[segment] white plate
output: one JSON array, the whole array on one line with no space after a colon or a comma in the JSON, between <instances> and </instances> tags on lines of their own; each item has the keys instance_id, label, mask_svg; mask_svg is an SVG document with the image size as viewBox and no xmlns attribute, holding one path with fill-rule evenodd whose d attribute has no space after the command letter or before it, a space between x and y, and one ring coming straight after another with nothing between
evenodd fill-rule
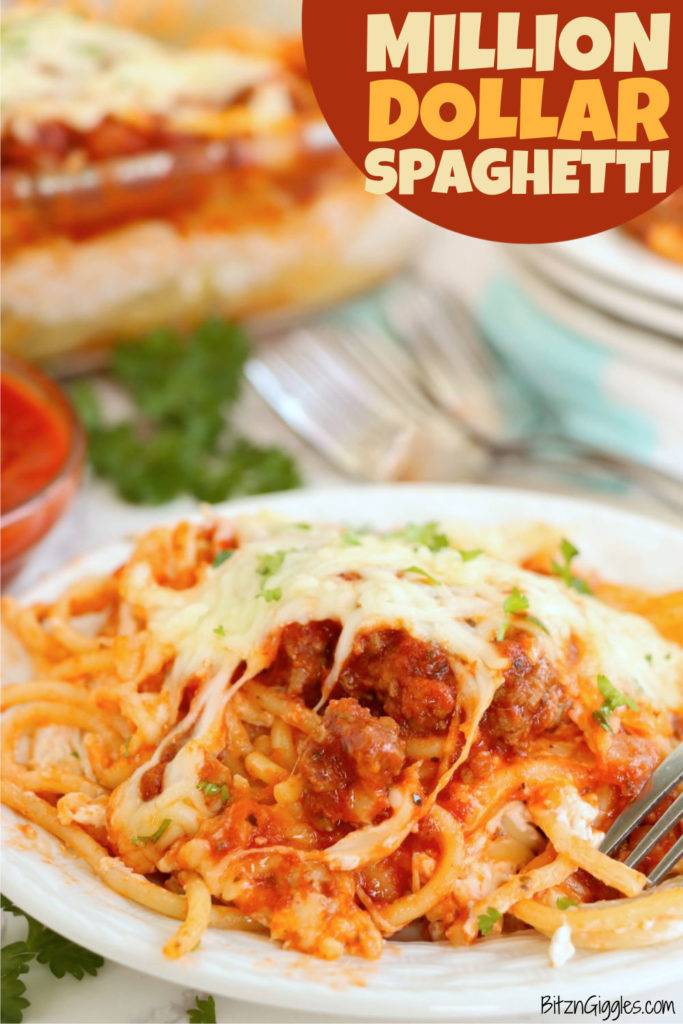
<instances>
[{"instance_id":1,"label":"white plate","mask_svg":"<svg viewBox=\"0 0 683 1024\"><path fill-rule=\"evenodd\" d=\"M512 274L524 293L550 318L580 338L586 338L597 342L616 356L636 365L658 389L670 385L677 400L675 423L678 422L680 410L680 389L683 385L683 346L657 333L650 332L632 323L625 323L582 301L569 292L559 288L530 263L518 260L511 265ZM637 395L630 393L630 401L637 404ZM683 329L683 313L680 323Z\"/></svg>"},{"instance_id":2,"label":"white plate","mask_svg":"<svg viewBox=\"0 0 683 1024\"><path fill-rule=\"evenodd\" d=\"M473 948L457 949L446 944L388 943L380 962L366 962L349 956L331 964L279 948L265 937L212 930L204 936L199 950L177 963L165 960L159 949L176 927L174 923L123 899L105 887L86 866L42 831L37 842L26 839L17 827L21 819L3 808L4 857L3 889L10 898L52 928L115 961L196 990L273 1005L348 1016L455 1021L538 1012L542 995L609 998L634 995L679 979L683 942L650 949L578 955L560 970L549 967L547 941L532 933L482 941ZM355 487L296 493L233 503L223 508L228 514L267 507L300 518L370 522L386 526L408 520L459 519L495 524L542 520L559 525L578 544L584 560L615 580L657 588L679 587L683 576L683 530L599 505L553 496L491 488L405 485L373 488ZM51 600L67 583L86 574L107 572L125 558L130 544L121 542L80 559L26 594L28 600Z\"/></svg>"},{"instance_id":3,"label":"white plate","mask_svg":"<svg viewBox=\"0 0 683 1024\"><path fill-rule=\"evenodd\" d=\"M681 309L683 305L683 267L652 252L620 228L610 231L566 242L556 243L525 248L552 255L567 265L571 265L589 275L603 279L622 288L626 292L633 292L656 301L670 304Z\"/></svg>"},{"instance_id":4,"label":"white plate","mask_svg":"<svg viewBox=\"0 0 683 1024\"><path fill-rule=\"evenodd\" d=\"M510 247L514 260L531 268L559 290L565 292L584 304L617 319L620 323L637 325L649 331L670 337L678 342L683 341L683 271L676 271L679 277L678 286L682 301L678 304L647 288L639 288L628 273L619 278L616 268L618 264L602 263L598 260L575 258L577 254L561 247L564 243L551 246ZM596 246L600 251L605 236L594 236L589 242L601 242ZM649 284L648 274L643 270L640 283ZM642 257L647 265L652 256L644 249ZM586 247L580 257L591 253L590 247Z\"/></svg>"}]
</instances>

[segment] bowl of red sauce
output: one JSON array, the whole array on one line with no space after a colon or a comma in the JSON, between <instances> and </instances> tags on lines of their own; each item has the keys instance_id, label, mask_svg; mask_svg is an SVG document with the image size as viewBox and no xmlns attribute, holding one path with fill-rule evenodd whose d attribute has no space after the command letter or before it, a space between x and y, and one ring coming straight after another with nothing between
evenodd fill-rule
<instances>
[{"instance_id":1,"label":"bowl of red sauce","mask_svg":"<svg viewBox=\"0 0 683 1024\"><path fill-rule=\"evenodd\" d=\"M1 455L0 537L3 581L7 583L21 568L29 552L48 532L63 514L78 489L85 453L85 435L76 414L63 393L50 379L17 357L4 354L0 373Z\"/></svg>"}]
</instances>

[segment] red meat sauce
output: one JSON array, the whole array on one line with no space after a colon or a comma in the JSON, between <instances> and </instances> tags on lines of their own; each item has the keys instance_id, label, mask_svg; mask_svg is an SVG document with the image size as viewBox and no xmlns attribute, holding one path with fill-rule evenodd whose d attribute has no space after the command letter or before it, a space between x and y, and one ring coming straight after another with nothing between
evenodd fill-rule
<instances>
[{"instance_id":1,"label":"red meat sauce","mask_svg":"<svg viewBox=\"0 0 683 1024\"><path fill-rule=\"evenodd\" d=\"M218 819L210 819L205 825L211 853L217 859L221 859L225 853L235 849L258 849L271 846L282 845L305 848L306 844L297 835L296 825L287 809L276 805L267 805L250 796L237 798L228 806Z\"/></svg>"},{"instance_id":2,"label":"red meat sauce","mask_svg":"<svg viewBox=\"0 0 683 1024\"><path fill-rule=\"evenodd\" d=\"M174 130L166 125L161 117L151 116L145 124L136 125L113 116L107 116L89 131L83 132L61 121L47 121L37 126L31 142L25 142L8 133L3 139L2 168L20 168L26 171L54 171L62 169L78 169L89 164L164 150L179 152L196 150L198 142L208 142L209 138Z\"/></svg>"},{"instance_id":3,"label":"red meat sauce","mask_svg":"<svg viewBox=\"0 0 683 1024\"><path fill-rule=\"evenodd\" d=\"M518 749L533 737L556 729L564 719L569 708L569 701L554 667L544 657L531 661L528 649L530 635L522 631L514 631L500 645L501 652L509 659L510 664L504 675L504 685L498 689L491 704L482 718L481 729L493 746L500 746Z\"/></svg>"},{"instance_id":4,"label":"red meat sauce","mask_svg":"<svg viewBox=\"0 0 683 1024\"><path fill-rule=\"evenodd\" d=\"M378 906L391 903L412 890L413 874L413 858L416 853L432 859L436 864L441 856L439 837L436 829L429 819L422 819L416 832L411 832L396 851L377 863L368 865L359 871L358 876L360 885Z\"/></svg>"},{"instance_id":5,"label":"red meat sauce","mask_svg":"<svg viewBox=\"0 0 683 1024\"><path fill-rule=\"evenodd\" d=\"M405 744L400 735L398 725L390 717L376 718L354 698L343 698L329 703L322 718L322 737L307 741L300 758L299 768L304 781L303 805L308 819L321 831L333 831L338 822L359 826L371 823L390 813L389 792L402 770L405 759Z\"/></svg>"},{"instance_id":6,"label":"red meat sauce","mask_svg":"<svg viewBox=\"0 0 683 1024\"><path fill-rule=\"evenodd\" d=\"M440 647L414 638L402 630L385 628L359 635L339 677L338 685L341 690L367 706L376 714L387 714L412 734L445 733L456 706L457 682L448 657Z\"/></svg>"},{"instance_id":7,"label":"red meat sauce","mask_svg":"<svg viewBox=\"0 0 683 1024\"><path fill-rule=\"evenodd\" d=\"M408 735L444 735L455 710L458 684L449 659L441 647L412 637L403 630L386 628L360 635L344 665L321 720L321 735L305 746L299 767L307 783L305 802L311 820L326 831L339 821L354 825L366 824L388 811L388 789L400 774L405 761L405 742ZM532 735L556 726L566 708L549 667L542 661L533 666L525 653L521 634L506 646L512 664L483 725L491 740L513 746ZM313 708L321 696L322 686L331 669L341 628L338 622L326 620L304 624L292 623L283 629L273 663L257 677L260 684L283 688ZM160 763L143 776L142 789L152 795L164 766L177 752L177 741L163 752Z\"/></svg>"},{"instance_id":8,"label":"red meat sauce","mask_svg":"<svg viewBox=\"0 0 683 1024\"><path fill-rule=\"evenodd\" d=\"M444 735L456 708L457 680L449 659L440 648L397 629L384 628L358 636L321 717L319 732L304 743L297 768L304 780L303 807L307 826L315 832L318 847L326 847L354 828L382 820L391 813L390 794L406 765L406 742L410 736ZM543 658L531 660L529 633L513 630L499 646L510 662L502 684L482 720L480 731L467 763L459 769L442 801L463 824L477 815L477 787L484 789L495 771L506 764L534 766L546 757L552 770L553 754L548 738L582 745L586 792L608 783L616 790L611 818L639 791L661 757L650 740L622 733L615 735L606 762L596 765L577 726L570 719L571 701L551 664ZM273 663L257 677L260 684L282 688L311 708L316 705L333 662L341 628L338 622L327 620L303 624L293 623L283 628ZM259 799L237 800L224 809L211 829L211 841L218 856L227 849L291 842L291 815L261 801L273 799L268 787ZM188 737L179 737L167 745L158 764L147 770L140 781L141 798L147 800L161 792L165 767ZM502 800L524 798L525 772L520 768L514 790L500 794ZM570 642L567 659L578 659L578 644Z\"/></svg>"}]
</instances>

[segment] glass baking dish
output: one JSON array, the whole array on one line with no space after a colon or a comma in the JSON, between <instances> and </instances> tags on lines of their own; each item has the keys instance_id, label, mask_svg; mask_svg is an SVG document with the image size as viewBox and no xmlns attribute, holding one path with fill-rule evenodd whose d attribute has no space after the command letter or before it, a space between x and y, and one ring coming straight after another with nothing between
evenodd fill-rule
<instances>
[{"instance_id":1,"label":"glass baking dish","mask_svg":"<svg viewBox=\"0 0 683 1024\"><path fill-rule=\"evenodd\" d=\"M366 194L362 176L342 151L318 113L294 120L288 131L253 136L200 139L129 156L92 160L76 168L37 171L5 164L2 181L3 281L2 310L3 347L56 370L77 370L101 361L111 343L169 323L190 328L210 313L250 321L258 328L267 327L368 288L401 267L410 256L420 222L390 201ZM160 5L135 5L135 28L164 29L166 40L187 42L211 27L210 11L219 29L247 23L262 32L271 12L271 34L298 24L298 5L279 0L277 7L270 3L191 4L182 19L159 18ZM103 4L106 16L121 19L121 4Z\"/></svg>"}]
</instances>

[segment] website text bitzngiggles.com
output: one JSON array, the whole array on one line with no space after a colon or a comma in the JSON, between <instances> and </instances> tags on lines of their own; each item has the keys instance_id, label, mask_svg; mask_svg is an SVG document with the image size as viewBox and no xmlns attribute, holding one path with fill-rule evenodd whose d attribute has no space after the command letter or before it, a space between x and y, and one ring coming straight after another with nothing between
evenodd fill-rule
<instances>
[{"instance_id":1,"label":"website text bitzngiggles.com","mask_svg":"<svg viewBox=\"0 0 683 1024\"><path fill-rule=\"evenodd\" d=\"M666 1021L673 1021L676 1017L676 1007L674 999L627 999L623 997L608 998L592 995L582 998L566 998L550 995L541 995L540 1014L583 1018L590 1017L605 1022L617 1022L623 1017L639 1016L659 1017Z\"/></svg>"}]
</instances>

